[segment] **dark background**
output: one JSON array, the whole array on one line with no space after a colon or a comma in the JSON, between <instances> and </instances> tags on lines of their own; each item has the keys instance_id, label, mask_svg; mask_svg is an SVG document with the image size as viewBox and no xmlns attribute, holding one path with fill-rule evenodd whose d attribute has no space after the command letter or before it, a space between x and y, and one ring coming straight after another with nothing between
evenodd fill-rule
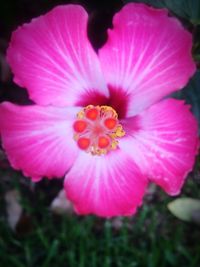
<instances>
[{"instance_id":1,"label":"dark background","mask_svg":"<svg viewBox=\"0 0 200 267\"><path fill-rule=\"evenodd\" d=\"M68 3L78 4L82 5L88 12L90 14L89 29L89 35L94 46L97 47L101 46L104 41L106 37L105 33L105 29L109 26L111 26L112 17L115 12L121 8L123 4L121 0L108 1L86 0L38 0L32 1L34 0L3 0L0 4L0 36L4 38L8 39L11 33L17 26L22 24L22 23L30 21L31 19L47 12L55 6L57 5L70 4Z\"/></svg>"}]
</instances>

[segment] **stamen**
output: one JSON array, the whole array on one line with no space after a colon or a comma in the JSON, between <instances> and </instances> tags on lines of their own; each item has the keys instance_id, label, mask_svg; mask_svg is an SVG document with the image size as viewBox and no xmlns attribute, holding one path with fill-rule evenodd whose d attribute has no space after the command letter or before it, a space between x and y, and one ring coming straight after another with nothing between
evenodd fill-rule
<instances>
[{"instance_id":1,"label":"stamen","mask_svg":"<svg viewBox=\"0 0 200 267\"><path fill-rule=\"evenodd\" d=\"M96 106L90 105L81 110L77 115L77 120L73 123L74 135L74 139L77 143L78 147L81 149L91 153L93 155L100 155L105 154L112 150L116 149L118 146L118 138L124 137L125 133L121 124L119 124L117 112L112 108L108 106Z\"/></svg>"}]
</instances>

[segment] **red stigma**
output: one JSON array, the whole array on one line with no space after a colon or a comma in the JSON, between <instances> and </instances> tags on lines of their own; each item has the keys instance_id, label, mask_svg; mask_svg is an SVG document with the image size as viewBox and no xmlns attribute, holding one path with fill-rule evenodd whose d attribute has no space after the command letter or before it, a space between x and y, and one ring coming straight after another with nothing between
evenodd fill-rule
<instances>
[{"instance_id":1,"label":"red stigma","mask_svg":"<svg viewBox=\"0 0 200 267\"><path fill-rule=\"evenodd\" d=\"M89 138L81 137L80 137L77 142L80 149L85 150L89 147L90 143L90 139Z\"/></svg>"},{"instance_id":2,"label":"red stigma","mask_svg":"<svg viewBox=\"0 0 200 267\"><path fill-rule=\"evenodd\" d=\"M87 125L86 121L82 120L77 120L73 125L74 130L78 133L80 133L84 131L86 129Z\"/></svg>"},{"instance_id":3,"label":"red stigma","mask_svg":"<svg viewBox=\"0 0 200 267\"><path fill-rule=\"evenodd\" d=\"M113 118L109 118L104 121L105 126L109 129L114 129L117 124L117 120Z\"/></svg>"},{"instance_id":4,"label":"red stigma","mask_svg":"<svg viewBox=\"0 0 200 267\"><path fill-rule=\"evenodd\" d=\"M110 143L110 142L109 138L105 136L101 136L100 138L99 136L98 144L99 148L103 148L101 149L108 147L108 146Z\"/></svg>"},{"instance_id":5,"label":"red stigma","mask_svg":"<svg viewBox=\"0 0 200 267\"><path fill-rule=\"evenodd\" d=\"M86 113L86 117L91 120L96 120L99 114L99 112L96 108L93 108L89 109Z\"/></svg>"}]
</instances>

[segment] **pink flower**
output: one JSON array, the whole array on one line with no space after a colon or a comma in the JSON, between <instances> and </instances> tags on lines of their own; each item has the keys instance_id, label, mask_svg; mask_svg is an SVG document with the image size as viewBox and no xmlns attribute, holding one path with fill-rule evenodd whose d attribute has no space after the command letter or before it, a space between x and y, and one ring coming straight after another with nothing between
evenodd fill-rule
<instances>
[{"instance_id":1,"label":"pink flower","mask_svg":"<svg viewBox=\"0 0 200 267\"><path fill-rule=\"evenodd\" d=\"M131 3L125 6L113 19L113 29L108 30L108 41L96 54L87 38L87 14L83 8L77 5L58 6L48 13L17 29L13 34L7 54L7 58L14 74L14 82L27 89L30 97L37 104L30 106L19 106L6 102L0 105L0 127L3 146L14 169L23 171L24 175L31 177L34 182L45 176L49 178L65 176L65 188L68 198L72 201L77 212L81 214L95 214L101 216L132 215L141 204L144 193L149 182L154 182L163 188L170 195L178 194L188 173L192 169L197 149L197 122L184 102L164 97L184 86L195 71L195 65L191 57L192 37L176 19L168 16L166 10L157 10L142 4Z\"/></svg>"}]
</instances>

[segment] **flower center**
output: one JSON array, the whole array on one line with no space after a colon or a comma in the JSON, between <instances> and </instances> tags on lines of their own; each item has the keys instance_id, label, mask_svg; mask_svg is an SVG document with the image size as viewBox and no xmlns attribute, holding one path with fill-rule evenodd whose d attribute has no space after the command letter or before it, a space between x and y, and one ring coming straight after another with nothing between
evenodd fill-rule
<instances>
[{"instance_id":1,"label":"flower center","mask_svg":"<svg viewBox=\"0 0 200 267\"><path fill-rule=\"evenodd\" d=\"M91 153L93 155L100 155L105 154L110 151L116 149L118 145L118 138L123 137L125 133L122 127L119 123L117 114L115 110L109 106L97 106L89 105L82 109L77 115L77 120L73 123L74 135L74 140L76 141L79 148L86 151Z\"/></svg>"}]
</instances>

